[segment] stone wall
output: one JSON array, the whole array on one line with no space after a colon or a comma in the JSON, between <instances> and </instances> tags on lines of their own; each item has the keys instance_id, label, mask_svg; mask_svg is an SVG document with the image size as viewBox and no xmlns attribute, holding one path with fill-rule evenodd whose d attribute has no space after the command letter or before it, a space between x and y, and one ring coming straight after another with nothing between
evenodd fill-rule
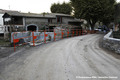
<instances>
[{"instance_id":1,"label":"stone wall","mask_svg":"<svg viewBox=\"0 0 120 80\"><path fill-rule=\"evenodd\" d=\"M111 31L106 35L104 36L102 44L103 47L113 51L120 54L120 39L113 38L111 37L112 35L112 31Z\"/></svg>"},{"instance_id":2,"label":"stone wall","mask_svg":"<svg viewBox=\"0 0 120 80\"><path fill-rule=\"evenodd\" d=\"M48 19L36 18L26 18L25 23L26 26L32 24L34 24L38 26L39 28L44 27L45 24L48 24Z\"/></svg>"},{"instance_id":3,"label":"stone wall","mask_svg":"<svg viewBox=\"0 0 120 80\"><path fill-rule=\"evenodd\" d=\"M69 21L74 20L74 18L68 17L62 17L62 23L64 24L68 24Z\"/></svg>"}]
</instances>

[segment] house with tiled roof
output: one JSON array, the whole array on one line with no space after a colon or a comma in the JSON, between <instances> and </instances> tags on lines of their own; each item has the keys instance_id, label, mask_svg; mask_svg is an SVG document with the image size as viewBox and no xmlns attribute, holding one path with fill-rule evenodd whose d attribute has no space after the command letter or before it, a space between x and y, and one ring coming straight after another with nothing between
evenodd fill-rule
<instances>
[{"instance_id":1,"label":"house with tiled roof","mask_svg":"<svg viewBox=\"0 0 120 80\"><path fill-rule=\"evenodd\" d=\"M0 35L3 35L4 33L5 28L4 28L3 24L4 26L3 17L2 16L7 12L18 12L18 11L6 10L0 9Z\"/></svg>"},{"instance_id":2,"label":"house with tiled roof","mask_svg":"<svg viewBox=\"0 0 120 80\"><path fill-rule=\"evenodd\" d=\"M8 31L12 32L17 31L37 31L46 26L46 28L48 28L52 29L54 27L61 25L67 25L71 24L71 25L76 22L76 24L77 22L79 26L81 23L80 21L76 20L75 19L73 16L65 14L51 13L42 14L30 13L13 12L12 12L8 12L3 15L4 24L7 28L8 26Z\"/></svg>"}]
</instances>

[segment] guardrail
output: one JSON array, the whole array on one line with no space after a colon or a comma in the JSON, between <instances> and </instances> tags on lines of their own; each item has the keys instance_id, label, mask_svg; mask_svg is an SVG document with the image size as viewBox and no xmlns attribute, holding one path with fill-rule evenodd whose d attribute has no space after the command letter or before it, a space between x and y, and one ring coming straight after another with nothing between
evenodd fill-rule
<instances>
[{"instance_id":1,"label":"guardrail","mask_svg":"<svg viewBox=\"0 0 120 80\"><path fill-rule=\"evenodd\" d=\"M29 32L25 32L27 31L21 32L16 32L12 33L11 40L12 38L11 43L13 43L14 49L15 52L16 47L22 45L29 44L33 46L40 45L38 44L46 43L50 41L55 41L65 38L73 37L76 36L85 35L89 33L96 33L96 31L85 30L77 29L70 29L72 30L68 29L53 29L55 30L50 30L50 32L46 30L42 31L44 30L37 31L39 32L33 32L35 31L31 32L33 31Z\"/></svg>"}]
</instances>

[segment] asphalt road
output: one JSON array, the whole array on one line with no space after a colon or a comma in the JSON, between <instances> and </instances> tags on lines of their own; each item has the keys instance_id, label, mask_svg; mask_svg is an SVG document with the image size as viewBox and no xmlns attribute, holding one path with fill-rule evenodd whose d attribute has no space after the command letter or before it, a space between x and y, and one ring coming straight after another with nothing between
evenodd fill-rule
<instances>
[{"instance_id":1,"label":"asphalt road","mask_svg":"<svg viewBox=\"0 0 120 80\"><path fill-rule=\"evenodd\" d=\"M26 48L26 50L22 51L6 60L0 63L0 80L120 80L120 59L118 59L111 55L110 54L99 47L99 41L103 36L104 35L96 34L90 34L92 35L88 35L71 38L65 39L58 41L35 47Z\"/></svg>"}]
</instances>

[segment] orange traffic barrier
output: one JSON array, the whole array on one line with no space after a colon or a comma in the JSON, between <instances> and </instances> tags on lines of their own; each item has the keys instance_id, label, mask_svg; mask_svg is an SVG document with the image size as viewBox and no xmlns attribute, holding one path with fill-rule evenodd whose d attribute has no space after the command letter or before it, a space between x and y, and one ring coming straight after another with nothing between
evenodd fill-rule
<instances>
[{"instance_id":1,"label":"orange traffic barrier","mask_svg":"<svg viewBox=\"0 0 120 80\"><path fill-rule=\"evenodd\" d=\"M97 31L93 31L87 30L88 31L84 30L86 31L79 29L70 29L72 30L68 29L56 29L56 32L55 29L51 29L50 31L49 29L47 33L47 30L40 30L38 31L43 33L39 34L41 33L37 34L33 31L31 32L31 36L28 36L15 39L17 38L13 37L17 34L18 34L18 32L14 32L12 35L13 42L14 48L14 52L17 45L18 46L20 45L16 43L19 43L21 39L29 38L33 40L28 42L32 42L33 46L35 46L35 43L39 41L41 42L43 40L45 44L46 42L49 38L50 37L51 39L50 35L53 35L52 40L53 38L53 42L54 41L65 38L66 36L67 38L70 37L78 36L89 33L94 33ZM27 42L23 42L25 43L20 43L23 45L29 43ZM26 33L25 30L24 32L20 32L22 33ZM43 39L39 38L41 37L45 38Z\"/></svg>"}]
</instances>

